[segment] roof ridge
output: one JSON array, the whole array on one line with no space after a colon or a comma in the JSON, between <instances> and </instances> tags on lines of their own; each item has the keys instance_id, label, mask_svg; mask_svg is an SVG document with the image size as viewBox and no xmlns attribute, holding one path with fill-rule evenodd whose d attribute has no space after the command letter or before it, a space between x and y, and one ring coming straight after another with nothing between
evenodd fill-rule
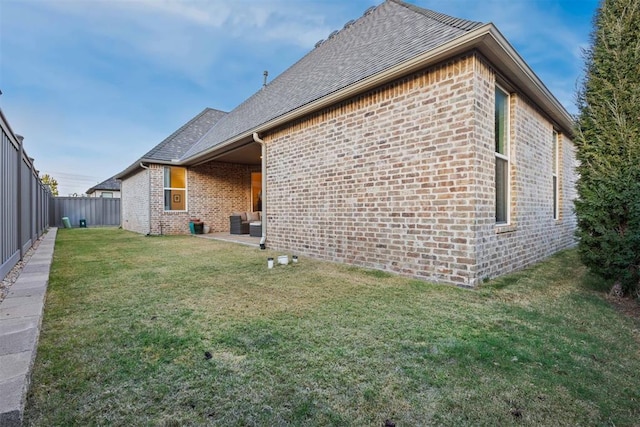
<instances>
[{"instance_id":1,"label":"roof ridge","mask_svg":"<svg viewBox=\"0 0 640 427\"><path fill-rule=\"evenodd\" d=\"M452 16L414 5L401 0L386 0L395 3L408 9L448 26L466 31L476 26L484 24L482 22L469 20L461 18L457 18Z\"/></svg>"},{"instance_id":2,"label":"roof ridge","mask_svg":"<svg viewBox=\"0 0 640 427\"><path fill-rule=\"evenodd\" d=\"M387 0L380 4L369 8L360 16L344 24L341 30L332 31L326 40L321 40L304 55L269 82L232 109L202 135L200 139L181 155L180 161L188 161L206 153L218 145L231 140L268 122L390 68L476 29L485 24L452 17L406 3L401 0ZM401 31L393 31L394 26L402 26Z\"/></svg>"},{"instance_id":3,"label":"roof ridge","mask_svg":"<svg viewBox=\"0 0 640 427\"><path fill-rule=\"evenodd\" d=\"M117 175L114 175L109 178L95 185L88 189L85 193L88 194L95 192L97 190L105 190L120 191L120 184L115 177ZM108 186L111 184L112 182L113 186Z\"/></svg>"},{"instance_id":4,"label":"roof ridge","mask_svg":"<svg viewBox=\"0 0 640 427\"><path fill-rule=\"evenodd\" d=\"M210 111L215 111L220 112L226 114L228 114L228 112L211 108L210 107L206 107L203 111L198 114L182 126L177 130L175 131L169 136L163 140L160 144L165 141L170 139L175 135L179 133L185 128L186 128L203 116L206 113Z\"/></svg>"},{"instance_id":5,"label":"roof ridge","mask_svg":"<svg viewBox=\"0 0 640 427\"><path fill-rule=\"evenodd\" d=\"M356 18L350 20L345 23L340 29L334 30L324 39L320 39L314 46L305 56L310 53L314 49L319 47L323 44L343 33L363 18L371 13L380 6L372 6L365 10L363 14Z\"/></svg>"},{"instance_id":6,"label":"roof ridge","mask_svg":"<svg viewBox=\"0 0 640 427\"><path fill-rule=\"evenodd\" d=\"M225 116L228 112L208 107L207 107L199 113L186 123L164 139L145 154L143 158L148 156L151 153L156 152L167 143L168 143L194 123L198 120L204 115L210 111L223 113Z\"/></svg>"},{"instance_id":7,"label":"roof ridge","mask_svg":"<svg viewBox=\"0 0 640 427\"><path fill-rule=\"evenodd\" d=\"M221 110L209 107L205 107L205 109L197 116L196 117L200 116L202 114L207 111L211 111L220 112L225 114L229 113L228 112Z\"/></svg>"}]
</instances>

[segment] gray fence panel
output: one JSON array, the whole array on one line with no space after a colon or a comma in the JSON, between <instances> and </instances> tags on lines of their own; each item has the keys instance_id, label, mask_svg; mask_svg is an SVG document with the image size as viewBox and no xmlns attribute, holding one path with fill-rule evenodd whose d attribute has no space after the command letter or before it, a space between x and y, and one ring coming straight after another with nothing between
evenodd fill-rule
<instances>
[{"instance_id":1,"label":"gray fence panel","mask_svg":"<svg viewBox=\"0 0 640 427\"><path fill-rule=\"evenodd\" d=\"M31 173L29 169L28 159L23 159L23 164L21 170L21 206L20 216L21 232L21 243L23 252L27 250L31 245L31 232L32 226L31 222L32 204L32 196Z\"/></svg>"},{"instance_id":2,"label":"gray fence panel","mask_svg":"<svg viewBox=\"0 0 640 427\"><path fill-rule=\"evenodd\" d=\"M0 109L0 279L4 278L9 271L14 267L39 236L43 234L49 226L50 190L43 185L34 166L34 160L28 157L24 150L21 137L16 136L11 129L2 111Z\"/></svg>"},{"instance_id":3,"label":"gray fence panel","mask_svg":"<svg viewBox=\"0 0 640 427\"><path fill-rule=\"evenodd\" d=\"M68 217L72 227L79 227L81 218L85 220L88 227L95 226L120 226L120 210L121 206L120 199L116 198L71 197L56 197L53 202L54 206L52 210L55 217L49 220L60 227L64 226L63 225L62 217Z\"/></svg>"},{"instance_id":4,"label":"gray fence panel","mask_svg":"<svg viewBox=\"0 0 640 427\"><path fill-rule=\"evenodd\" d=\"M20 250L19 248L17 208L18 200L18 161L20 155L20 151L16 141L12 141L5 129L2 125L1 135L0 160L0 238L0 278L4 278L6 275L20 259Z\"/></svg>"}]
</instances>

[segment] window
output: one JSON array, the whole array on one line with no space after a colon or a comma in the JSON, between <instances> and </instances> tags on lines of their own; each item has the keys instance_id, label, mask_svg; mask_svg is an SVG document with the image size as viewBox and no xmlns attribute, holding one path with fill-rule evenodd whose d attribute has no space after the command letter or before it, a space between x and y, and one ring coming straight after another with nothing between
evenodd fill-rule
<instances>
[{"instance_id":1,"label":"window","mask_svg":"<svg viewBox=\"0 0 640 427\"><path fill-rule=\"evenodd\" d=\"M258 172L251 172L251 188L252 206L254 212L262 211L262 173Z\"/></svg>"},{"instance_id":2,"label":"window","mask_svg":"<svg viewBox=\"0 0 640 427\"><path fill-rule=\"evenodd\" d=\"M164 211L182 211L186 210L186 169L181 167L174 167L164 166Z\"/></svg>"},{"instance_id":3,"label":"window","mask_svg":"<svg viewBox=\"0 0 640 427\"><path fill-rule=\"evenodd\" d=\"M497 224L505 224L509 223L509 139L508 134L509 130L508 123L509 118L508 115L509 95L496 86L495 93L495 176L495 189L496 193L495 214Z\"/></svg>"},{"instance_id":4,"label":"window","mask_svg":"<svg viewBox=\"0 0 640 427\"><path fill-rule=\"evenodd\" d=\"M557 220L559 217L559 189L558 170L559 154L558 133L555 131L553 131L552 138L552 174L553 196L553 218Z\"/></svg>"},{"instance_id":5,"label":"window","mask_svg":"<svg viewBox=\"0 0 640 427\"><path fill-rule=\"evenodd\" d=\"M102 192L100 196L100 197L105 198L113 198L113 193L111 192Z\"/></svg>"}]
</instances>

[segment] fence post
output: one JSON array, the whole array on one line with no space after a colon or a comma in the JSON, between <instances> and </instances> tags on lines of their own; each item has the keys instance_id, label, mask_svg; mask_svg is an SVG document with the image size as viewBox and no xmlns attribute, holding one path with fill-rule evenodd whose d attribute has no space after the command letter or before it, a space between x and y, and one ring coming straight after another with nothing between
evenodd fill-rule
<instances>
[{"instance_id":1,"label":"fence post","mask_svg":"<svg viewBox=\"0 0 640 427\"><path fill-rule=\"evenodd\" d=\"M19 259L22 260L24 254L22 240L23 225L22 216L22 204L23 200L22 187L22 172L24 151L23 146L23 140L24 138L20 135L15 135L18 142L19 150L17 170L17 222L18 220L17 229L17 240L16 244L19 249L20 257Z\"/></svg>"},{"instance_id":2,"label":"fence post","mask_svg":"<svg viewBox=\"0 0 640 427\"><path fill-rule=\"evenodd\" d=\"M29 231L29 239L31 239L32 245L35 241L34 235L35 223L35 217L34 204L35 206L34 189L35 182L33 176L35 172L34 162L34 158L28 158L30 163L29 168L29 177L28 181L29 189L29 211L28 215Z\"/></svg>"}]
</instances>

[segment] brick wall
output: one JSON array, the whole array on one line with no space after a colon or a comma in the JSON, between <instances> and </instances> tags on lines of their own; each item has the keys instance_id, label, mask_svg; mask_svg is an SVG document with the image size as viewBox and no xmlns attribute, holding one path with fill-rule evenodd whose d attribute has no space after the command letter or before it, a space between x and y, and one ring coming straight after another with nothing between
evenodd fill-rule
<instances>
[{"instance_id":1,"label":"brick wall","mask_svg":"<svg viewBox=\"0 0 640 427\"><path fill-rule=\"evenodd\" d=\"M123 229L139 233L146 234L149 232L149 173L146 169L141 171L122 180L121 187L122 196L121 201L121 209L122 225Z\"/></svg>"},{"instance_id":2,"label":"brick wall","mask_svg":"<svg viewBox=\"0 0 640 427\"><path fill-rule=\"evenodd\" d=\"M189 169L189 210L192 215L199 218L211 227L211 232L218 232L229 231L229 217L231 213L239 211L251 211L251 172L260 172L260 167L215 162L211 162Z\"/></svg>"},{"instance_id":3,"label":"brick wall","mask_svg":"<svg viewBox=\"0 0 640 427\"><path fill-rule=\"evenodd\" d=\"M493 105L483 104L478 111L477 141L478 153L478 170L483 174L477 182L484 183L477 191L481 195L477 211L478 235L477 257L478 267L477 280L494 277L529 266L560 250L575 245L573 233L576 223L572 209L575 196L575 147L566 135L559 134L560 164L558 174L560 191L559 220L553 218L553 182L552 177L553 149L553 125L530 102L512 91L510 98L510 148L510 225L495 225L493 170L495 164L493 132ZM488 67L478 60L479 72L478 93L483 100L494 96L495 78Z\"/></svg>"},{"instance_id":4,"label":"brick wall","mask_svg":"<svg viewBox=\"0 0 640 427\"><path fill-rule=\"evenodd\" d=\"M212 162L187 169L187 211L164 211L163 165L150 165L152 187L151 198L151 234L189 234L189 219L198 218L211 228L211 232L229 231L229 216L232 212L251 210L250 192L251 172L260 170L252 166L216 162Z\"/></svg>"},{"instance_id":5,"label":"brick wall","mask_svg":"<svg viewBox=\"0 0 640 427\"><path fill-rule=\"evenodd\" d=\"M562 136L562 220L552 219L551 180L551 124L518 95L511 96L511 165L512 225L498 230L495 224L494 90L495 74L480 58L470 55L411 76L308 117L262 136L267 143L267 167L268 245L273 248L333 261L349 263L430 280L473 286L480 280L523 267L573 243L572 230L575 224L570 205L574 196L573 151L571 142Z\"/></svg>"},{"instance_id":6,"label":"brick wall","mask_svg":"<svg viewBox=\"0 0 640 427\"><path fill-rule=\"evenodd\" d=\"M471 284L475 276L473 253L474 223L473 212L474 159L472 146L475 102L474 73L475 59L469 56L394 83L314 115L263 137L267 143L267 166L268 246L332 261L349 263L436 281Z\"/></svg>"},{"instance_id":7,"label":"brick wall","mask_svg":"<svg viewBox=\"0 0 640 427\"><path fill-rule=\"evenodd\" d=\"M493 277L527 266L574 243L573 233L576 221L571 209L575 193L575 148L567 136L560 134L560 219L553 219L552 156L552 123L530 103L511 89L510 104L510 225L495 225L494 102L496 75L481 57L471 54L418 73L261 135L267 144L267 190L268 246L278 250L389 271L432 281L474 286L486 277ZM151 234L187 234L189 217L198 217L214 231L227 231L230 212L250 210L250 174L260 167L213 162L188 169L187 212L163 212L162 165L151 165Z\"/></svg>"}]
</instances>

